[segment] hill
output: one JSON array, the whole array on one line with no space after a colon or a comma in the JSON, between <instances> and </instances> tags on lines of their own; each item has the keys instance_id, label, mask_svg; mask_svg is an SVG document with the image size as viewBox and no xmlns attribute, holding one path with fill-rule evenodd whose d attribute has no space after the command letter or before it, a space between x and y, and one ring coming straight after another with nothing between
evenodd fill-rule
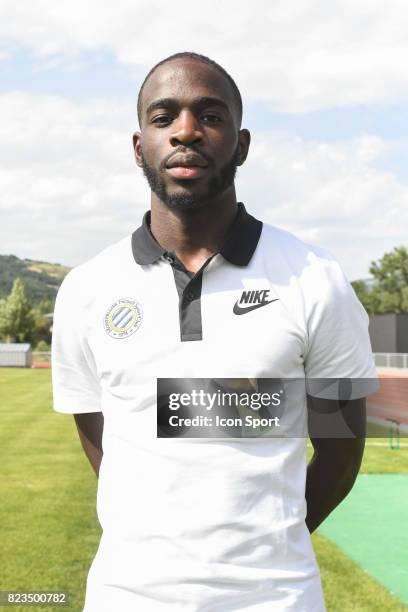
<instances>
[{"instance_id":1,"label":"hill","mask_svg":"<svg viewBox=\"0 0 408 612\"><path fill-rule=\"evenodd\" d=\"M20 259L13 255L0 255L0 299L6 297L10 292L15 278L20 277L24 283L29 301L35 305L45 299L50 299L54 300L58 289L63 279L71 268L59 264L55 264L27 259Z\"/></svg>"}]
</instances>

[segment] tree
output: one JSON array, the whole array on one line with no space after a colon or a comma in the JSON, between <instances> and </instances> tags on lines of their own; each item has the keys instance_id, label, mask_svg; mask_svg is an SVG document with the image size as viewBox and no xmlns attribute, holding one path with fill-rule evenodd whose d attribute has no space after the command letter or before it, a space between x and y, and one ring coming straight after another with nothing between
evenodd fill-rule
<instances>
[{"instance_id":1,"label":"tree","mask_svg":"<svg viewBox=\"0 0 408 612\"><path fill-rule=\"evenodd\" d=\"M5 338L7 342L22 342L31 340L33 328L33 318L30 305L27 298L24 285L21 279L18 278L14 281L12 289L8 297L0 302L0 334Z\"/></svg>"},{"instance_id":2,"label":"tree","mask_svg":"<svg viewBox=\"0 0 408 612\"><path fill-rule=\"evenodd\" d=\"M5 330L6 322L6 316L5 312L6 306L6 299L0 299L0 339L4 337L6 334L6 328Z\"/></svg>"},{"instance_id":3,"label":"tree","mask_svg":"<svg viewBox=\"0 0 408 612\"><path fill-rule=\"evenodd\" d=\"M41 300L36 308L41 315L52 313L54 312L55 299L53 299L49 297L46 297Z\"/></svg>"},{"instance_id":4,"label":"tree","mask_svg":"<svg viewBox=\"0 0 408 612\"><path fill-rule=\"evenodd\" d=\"M406 247L401 246L395 247L393 251L384 254L382 258L371 263L370 272L374 280L372 286L368 286L364 281L356 281L352 283L357 295L369 314L398 313L408 313L408 251Z\"/></svg>"},{"instance_id":5,"label":"tree","mask_svg":"<svg viewBox=\"0 0 408 612\"><path fill-rule=\"evenodd\" d=\"M47 350L51 342L51 329L52 321L45 318L44 314L53 313L53 308L51 300L49 304L42 303L37 307L32 309L31 313L33 318L33 324L31 340L36 350ZM39 349L38 345L41 341L43 348ZM44 348L45 343L47 345L47 349Z\"/></svg>"}]
</instances>

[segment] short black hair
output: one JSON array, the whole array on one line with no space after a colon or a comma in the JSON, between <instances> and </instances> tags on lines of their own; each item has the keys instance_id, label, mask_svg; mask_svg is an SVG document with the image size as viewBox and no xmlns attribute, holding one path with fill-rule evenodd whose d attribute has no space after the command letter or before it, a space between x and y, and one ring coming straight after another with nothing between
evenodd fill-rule
<instances>
[{"instance_id":1,"label":"short black hair","mask_svg":"<svg viewBox=\"0 0 408 612\"><path fill-rule=\"evenodd\" d=\"M156 70L158 68L164 64L172 60L187 58L196 60L211 66L227 79L231 87L236 108L239 118L239 124L241 124L243 108L241 94L234 80L225 69L216 62L206 56L193 52L180 52L167 57L156 64L147 74L140 88L137 103L137 110L139 122L141 126L141 100L144 87L149 78Z\"/></svg>"}]
</instances>

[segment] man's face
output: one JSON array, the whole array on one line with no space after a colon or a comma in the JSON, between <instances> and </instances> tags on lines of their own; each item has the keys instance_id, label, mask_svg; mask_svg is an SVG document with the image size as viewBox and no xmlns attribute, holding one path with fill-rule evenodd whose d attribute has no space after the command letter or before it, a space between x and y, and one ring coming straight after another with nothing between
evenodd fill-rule
<instances>
[{"instance_id":1,"label":"man's face","mask_svg":"<svg viewBox=\"0 0 408 612\"><path fill-rule=\"evenodd\" d=\"M181 210L192 210L217 203L228 190L232 189L237 166L245 160L249 144L249 132L239 129L238 118L232 91L227 79L210 66L195 60L183 59L169 61L154 72L145 85L142 96L141 113L141 133L134 136L135 154L138 165L142 167L153 193L169 208Z\"/></svg>"}]
</instances>

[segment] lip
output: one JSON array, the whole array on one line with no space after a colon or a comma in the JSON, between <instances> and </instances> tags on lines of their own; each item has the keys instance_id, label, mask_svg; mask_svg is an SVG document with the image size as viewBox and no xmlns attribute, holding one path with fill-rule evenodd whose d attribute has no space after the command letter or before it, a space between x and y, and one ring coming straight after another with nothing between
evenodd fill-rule
<instances>
[{"instance_id":1,"label":"lip","mask_svg":"<svg viewBox=\"0 0 408 612\"><path fill-rule=\"evenodd\" d=\"M204 168L208 166L207 162L202 156L197 153L193 152L186 153L174 153L168 160L166 164L166 168L170 169L176 167L199 167Z\"/></svg>"},{"instance_id":2,"label":"lip","mask_svg":"<svg viewBox=\"0 0 408 612\"><path fill-rule=\"evenodd\" d=\"M174 167L167 168L167 172L173 177L179 179L196 179L201 177L205 172L205 168L197 166L172 166Z\"/></svg>"}]
</instances>

